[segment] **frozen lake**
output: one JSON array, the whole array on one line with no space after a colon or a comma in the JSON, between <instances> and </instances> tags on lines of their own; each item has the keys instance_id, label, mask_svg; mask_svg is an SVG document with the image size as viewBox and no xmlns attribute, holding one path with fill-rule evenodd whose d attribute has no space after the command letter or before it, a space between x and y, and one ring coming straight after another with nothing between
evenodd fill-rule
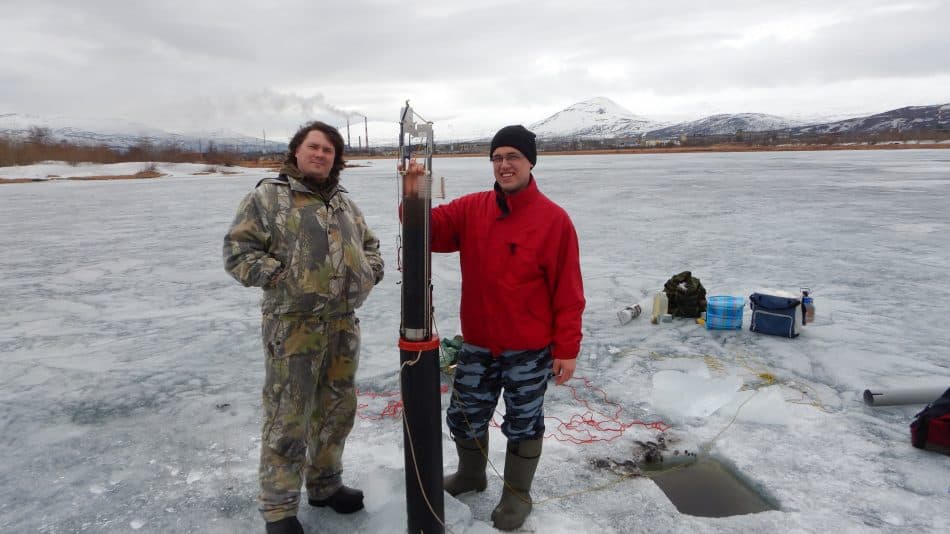
<instances>
[{"instance_id":1,"label":"frozen lake","mask_svg":"<svg viewBox=\"0 0 950 534\"><path fill-rule=\"evenodd\" d=\"M655 439L658 431L633 423L623 434L591 426L580 444L552 418L533 493L538 503L524 528L534 532L945 532L950 530L950 460L911 448L908 425L921 406L866 407L859 394L867 387L950 386L950 214L950 150L860 151L612 156L540 156L535 173L540 189L569 212L578 230L588 309L577 373L610 397L607 404L580 380L570 382L590 406L581 406L567 387L549 389L546 413L563 421L590 413L616 415L614 422L664 421L681 447L700 449L735 468L779 506L778 511L714 519L682 515L648 478L622 479L589 463L594 458L629 459L637 441ZM229 177L173 176L155 180L31 183L0 186L0 443L0 532L262 532L256 505L262 366L257 290L243 288L222 271L221 242L240 200L264 173ZM365 491L367 511L347 517L305 507L299 514L309 532L404 532L402 429L398 420L381 416L388 394L397 390L399 302L395 162L378 160L344 172L343 181L383 243L386 277L361 310L363 345L358 382L365 405L346 449L344 481ZM621 327L614 313L638 301L649 315L649 298L671 275L690 269L712 295L747 295L760 288L813 289L818 319L795 341L761 335L744 330L712 333L688 320L653 326L645 316ZM444 338L458 333L459 280L457 255L434 256L436 322ZM492 533L488 517L501 491L497 477L485 493L446 499L446 517L452 532ZM448 199L492 186L488 158L435 159L435 175L445 177ZM501 434L494 428L491 460L501 469L504 455ZM683 389L671 391L653 380L662 371ZM446 434L444 445L447 468L456 465L454 450Z\"/></svg>"}]
</instances>

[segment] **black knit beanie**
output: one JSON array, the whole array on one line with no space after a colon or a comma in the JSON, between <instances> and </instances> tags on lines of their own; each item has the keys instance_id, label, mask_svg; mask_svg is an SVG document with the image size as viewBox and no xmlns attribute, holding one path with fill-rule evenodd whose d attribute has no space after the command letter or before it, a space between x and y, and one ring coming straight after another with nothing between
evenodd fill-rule
<instances>
[{"instance_id":1,"label":"black knit beanie","mask_svg":"<svg viewBox=\"0 0 950 534\"><path fill-rule=\"evenodd\" d=\"M490 159L497 147L510 146L520 151L529 161L534 167L537 159L537 153L535 141L536 135L521 125L510 125L499 130L492 139L489 154Z\"/></svg>"}]
</instances>

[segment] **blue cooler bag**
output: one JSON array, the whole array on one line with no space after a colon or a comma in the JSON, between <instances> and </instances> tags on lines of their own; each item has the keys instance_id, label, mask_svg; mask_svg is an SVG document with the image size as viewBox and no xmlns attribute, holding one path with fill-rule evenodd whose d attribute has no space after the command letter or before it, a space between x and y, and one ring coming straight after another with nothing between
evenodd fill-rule
<instances>
[{"instance_id":1,"label":"blue cooler bag","mask_svg":"<svg viewBox=\"0 0 950 534\"><path fill-rule=\"evenodd\" d=\"M745 303L745 299L741 297L731 296L711 296L707 298L707 303L705 325L707 330L717 329L726 330L734 329L738 330L742 328L743 310Z\"/></svg>"},{"instance_id":2,"label":"blue cooler bag","mask_svg":"<svg viewBox=\"0 0 950 534\"><path fill-rule=\"evenodd\" d=\"M801 320L796 320L796 311L801 304L800 299L759 293L753 293L750 297L751 319L750 330L755 332L792 338L796 337L800 334L797 329Z\"/></svg>"}]
</instances>

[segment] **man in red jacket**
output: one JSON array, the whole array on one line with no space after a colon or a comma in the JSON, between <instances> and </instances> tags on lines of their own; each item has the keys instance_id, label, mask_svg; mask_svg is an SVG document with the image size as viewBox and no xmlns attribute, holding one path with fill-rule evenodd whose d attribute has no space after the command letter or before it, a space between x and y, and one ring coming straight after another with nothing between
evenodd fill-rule
<instances>
[{"instance_id":1,"label":"man in red jacket","mask_svg":"<svg viewBox=\"0 0 950 534\"><path fill-rule=\"evenodd\" d=\"M501 430L508 439L502 498L492 513L494 527L508 531L520 527L531 510L530 488L541 452L544 431L543 398L552 373L558 385L572 378L581 339L581 317L585 306L576 231L566 212L540 192L532 174L537 158L535 135L519 124L500 129L491 141L490 154L495 179L494 190L466 195L432 210L432 248L433 252L459 252L462 273L461 324L465 344L459 354L447 421L459 454L458 472L444 478L444 489L453 495L487 488L488 426L503 389L506 412ZM407 168L405 187L414 188L424 169L416 163Z\"/></svg>"}]
</instances>

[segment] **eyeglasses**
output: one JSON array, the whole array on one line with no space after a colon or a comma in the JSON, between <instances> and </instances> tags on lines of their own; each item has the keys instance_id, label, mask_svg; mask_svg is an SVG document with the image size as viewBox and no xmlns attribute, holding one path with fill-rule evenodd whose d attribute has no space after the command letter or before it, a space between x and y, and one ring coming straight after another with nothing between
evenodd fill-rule
<instances>
[{"instance_id":1,"label":"eyeglasses","mask_svg":"<svg viewBox=\"0 0 950 534\"><path fill-rule=\"evenodd\" d=\"M496 165L500 164L504 161L510 164L516 163L521 161L525 159L522 155L513 153L509 154L503 155L496 155L491 158L492 163Z\"/></svg>"}]
</instances>

